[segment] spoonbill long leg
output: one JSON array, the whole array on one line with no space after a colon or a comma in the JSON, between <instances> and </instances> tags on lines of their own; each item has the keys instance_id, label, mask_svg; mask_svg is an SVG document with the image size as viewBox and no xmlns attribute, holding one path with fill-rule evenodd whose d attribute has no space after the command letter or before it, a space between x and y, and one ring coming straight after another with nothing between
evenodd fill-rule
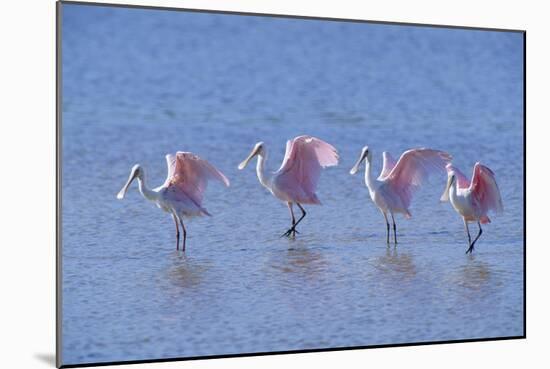
<instances>
[{"instance_id":1,"label":"spoonbill long leg","mask_svg":"<svg viewBox=\"0 0 550 369\"><path fill-rule=\"evenodd\" d=\"M179 243L180 235L178 223L178 219L176 215L173 213L172 212L172 216L175 223L176 229L176 248L178 251L179 247Z\"/></svg>"}]
</instances>

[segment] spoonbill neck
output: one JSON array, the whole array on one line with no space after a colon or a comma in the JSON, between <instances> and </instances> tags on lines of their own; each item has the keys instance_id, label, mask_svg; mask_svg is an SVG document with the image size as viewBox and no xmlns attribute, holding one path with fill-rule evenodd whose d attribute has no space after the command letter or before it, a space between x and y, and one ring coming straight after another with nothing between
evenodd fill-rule
<instances>
[{"instance_id":1,"label":"spoonbill neck","mask_svg":"<svg viewBox=\"0 0 550 369\"><path fill-rule=\"evenodd\" d=\"M271 187L271 182L270 178L267 177L265 173L265 163L267 159L267 155L266 152L258 154L258 156L256 170L259 181L264 187L269 188Z\"/></svg>"},{"instance_id":2,"label":"spoonbill neck","mask_svg":"<svg viewBox=\"0 0 550 369\"><path fill-rule=\"evenodd\" d=\"M459 188L456 180L451 186L449 190L449 200L453 207L457 212L463 216L468 216L475 215L476 212L474 203L472 202L472 198L468 195L468 191L465 189L461 189Z\"/></svg>"},{"instance_id":3,"label":"spoonbill neck","mask_svg":"<svg viewBox=\"0 0 550 369\"><path fill-rule=\"evenodd\" d=\"M452 184L449 190L449 195L451 199L455 199L459 196L458 185L456 179Z\"/></svg>"},{"instance_id":4,"label":"spoonbill neck","mask_svg":"<svg viewBox=\"0 0 550 369\"><path fill-rule=\"evenodd\" d=\"M377 187L377 183L374 177L373 177L371 164L369 159L368 156L365 160L365 183L366 185L371 191L376 189Z\"/></svg>"},{"instance_id":5,"label":"spoonbill neck","mask_svg":"<svg viewBox=\"0 0 550 369\"><path fill-rule=\"evenodd\" d=\"M151 201L156 201L158 197L158 193L148 188L145 182L145 177L143 174L142 177L137 177L139 190L143 197Z\"/></svg>"}]
</instances>

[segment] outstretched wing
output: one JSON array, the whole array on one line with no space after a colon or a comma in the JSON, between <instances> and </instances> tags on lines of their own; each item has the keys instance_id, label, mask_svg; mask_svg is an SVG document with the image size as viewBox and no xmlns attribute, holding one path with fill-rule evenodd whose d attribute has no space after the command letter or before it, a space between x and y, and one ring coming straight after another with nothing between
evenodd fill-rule
<instances>
[{"instance_id":1,"label":"outstretched wing","mask_svg":"<svg viewBox=\"0 0 550 369\"><path fill-rule=\"evenodd\" d=\"M395 166L384 180L385 182L389 183L395 193L399 194L405 206L409 206L414 191L420 187L424 181L428 178L430 174L438 172L444 172L446 166L452 159L451 155L443 151L435 150L426 148L410 149L403 153Z\"/></svg>"},{"instance_id":2,"label":"outstretched wing","mask_svg":"<svg viewBox=\"0 0 550 369\"><path fill-rule=\"evenodd\" d=\"M472 179L472 182L469 188L476 203L479 207L483 215L486 214L488 210L493 210L497 212L503 212L503 207L500 192L494 174L492 170L478 162L474 167Z\"/></svg>"},{"instance_id":3,"label":"outstretched wing","mask_svg":"<svg viewBox=\"0 0 550 369\"><path fill-rule=\"evenodd\" d=\"M389 152L384 151L383 154L383 168L378 178L378 180L382 180L389 175L389 174L396 164L396 160L393 157Z\"/></svg>"},{"instance_id":4,"label":"outstretched wing","mask_svg":"<svg viewBox=\"0 0 550 369\"><path fill-rule=\"evenodd\" d=\"M192 200L196 205L200 207L202 203L204 193L207 187L208 180L217 180L229 187L230 182L221 172L205 160L189 152L177 152L175 156L170 154L166 155L166 159L168 168L168 176L163 186L174 188Z\"/></svg>"},{"instance_id":5,"label":"outstretched wing","mask_svg":"<svg viewBox=\"0 0 550 369\"><path fill-rule=\"evenodd\" d=\"M292 140L287 141L286 152L282 165L275 175L278 188L288 194L294 201L306 203L319 203L315 195L315 192L320 174L322 168L337 165L339 158L337 151L333 146L320 139L310 136L297 136Z\"/></svg>"},{"instance_id":6,"label":"outstretched wing","mask_svg":"<svg viewBox=\"0 0 550 369\"><path fill-rule=\"evenodd\" d=\"M457 182L458 188L463 189L467 189L470 185L470 181L458 168L451 164L447 164L446 166L447 172L454 172Z\"/></svg>"}]
</instances>

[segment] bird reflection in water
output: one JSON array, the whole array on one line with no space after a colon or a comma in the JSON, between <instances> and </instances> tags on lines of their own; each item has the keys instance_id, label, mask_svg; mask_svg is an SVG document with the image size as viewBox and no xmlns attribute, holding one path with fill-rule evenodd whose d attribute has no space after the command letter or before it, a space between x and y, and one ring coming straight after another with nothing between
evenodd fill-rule
<instances>
[{"instance_id":1,"label":"bird reflection in water","mask_svg":"<svg viewBox=\"0 0 550 369\"><path fill-rule=\"evenodd\" d=\"M412 279L416 276L417 272L412 256L409 253L399 252L397 247L392 247L388 246L386 249L385 254L375 259L374 266L380 271L393 275L397 275L400 279L404 278L408 280Z\"/></svg>"},{"instance_id":2,"label":"bird reflection in water","mask_svg":"<svg viewBox=\"0 0 550 369\"><path fill-rule=\"evenodd\" d=\"M491 275L489 267L486 263L479 261L475 260L475 257L471 257L469 262L459 268L457 274L457 284L462 287L475 291L482 289L487 283Z\"/></svg>"},{"instance_id":3,"label":"bird reflection in water","mask_svg":"<svg viewBox=\"0 0 550 369\"><path fill-rule=\"evenodd\" d=\"M308 248L304 244L300 243L301 244L296 244L289 248L284 252L279 252L273 255L269 262L271 268L278 272L282 272L286 274L291 274L306 280L312 280L317 279L327 270L328 264L322 253L316 250ZM296 281L293 277L291 280Z\"/></svg>"},{"instance_id":4,"label":"bird reflection in water","mask_svg":"<svg viewBox=\"0 0 550 369\"><path fill-rule=\"evenodd\" d=\"M191 288L195 287L201 283L204 273L210 268L210 264L207 262L201 261L177 252L171 254L171 263L167 269L168 278L172 285L185 289Z\"/></svg>"}]
</instances>

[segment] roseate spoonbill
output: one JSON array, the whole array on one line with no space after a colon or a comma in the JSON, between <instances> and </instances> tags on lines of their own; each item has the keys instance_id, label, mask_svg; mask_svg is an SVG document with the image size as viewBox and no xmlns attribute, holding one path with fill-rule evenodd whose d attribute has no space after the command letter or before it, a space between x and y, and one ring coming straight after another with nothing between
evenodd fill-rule
<instances>
[{"instance_id":1,"label":"roseate spoonbill","mask_svg":"<svg viewBox=\"0 0 550 369\"><path fill-rule=\"evenodd\" d=\"M388 212L391 217L393 225L394 242L397 243L396 230L396 224L394 218L394 213L402 213L407 218L412 217L409 208L413 193L417 190L430 174L439 171L444 172L445 165L451 161L451 157L447 152L425 148L412 149L404 152L396 163L388 152L383 152L383 170L376 180L371 171L372 153L366 145L362 150L358 160L349 173L353 175L357 173L361 164L365 159L366 165L365 182L372 200L382 213L386 221L387 243L390 243L390 225L388 221Z\"/></svg>"},{"instance_id":2,"label":"roseate spoonbill","mask_svg":"<svg viewBox=\"0 0 550 369\"><path fill-rule=\"evenodd\" d=\"M170 154L166 155L166 160L168 168L168 174L164 184L154 189L150 189L146 186L144 169L138 164L134 165L131 170L130 175L126 183L117 195L117 199L123 199L132 181L137 178L140 192L146 199L153 202L161 209L171 214L176 226L176 249L179 249L179 241L180 233L178 223L181 225L183 233L183 246L181 250L185 251L186 243L186 230L182 218L195 216L210 215L202 205L203 196L209 179L217 180L229 187L230 182L221 172L205 160L190 152L178 152L174 155Z\"/></svg>"},{"instance_id":3,"label":"roseate spoonbill","mask_svg":"<svg viewBox=\"0 0 550 369\"><path fill-rule=\"evenodd\" d=\"M244 161L239 164L238 169L243 170L251 159L258 155L256 171L260 183L270 191L273 195L287 204L291 217L291 226L282 236L296 236L296 226L307 216L302 204L321 204L315 192L322 168L338 165L339 156L336 149L331 145L315 137L303 135L287 141L284 159L280 168L270 176L265 175L265 164L267 156L267 152L263 142L258 142ZM293 210L293 204L297 205L302 213L300 218L296 221Z\"/></svg>"},{"instance_id":4,"label":"roseate spoonbill","mask_svg":"<svg viewBox=\"0 0 550 369\"><path fill-rule=\"evenodd\" d=\"M441 201L450 201L455 211L462 216L466 232L468 236L468 243L469 247L465 253L472 253L475 243L482 234L481 224L486 224L491 222L487 215L488 211L503 212L503 206L501 197L494 173L487 167L477 162L474 166L472 179L471 181L457 168L451 164L447 164L446 168L448 176L447 184L444 192L441 197ZM472 243L468 227L468 222L477 222L479 229L478 234Z\"/></svg>"}]
</instances>

